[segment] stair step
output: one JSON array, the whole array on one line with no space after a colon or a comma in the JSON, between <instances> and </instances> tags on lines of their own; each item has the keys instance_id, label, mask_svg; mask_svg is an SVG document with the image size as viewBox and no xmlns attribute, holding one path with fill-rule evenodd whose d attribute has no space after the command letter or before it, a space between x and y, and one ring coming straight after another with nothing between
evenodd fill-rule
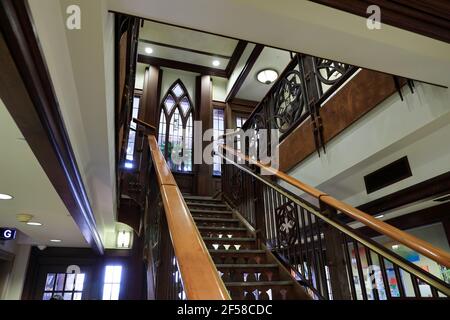
<instances>
[{"instance_id":1,"label":"stair step","mask_svg":"<svg viewBox=\"0 0 450 320\"><path fill-rule=\"evenodd\" d=\"M263 281L259 282L255 281L257 282L225 282L225 286L228 287L252 287L271 286L269 287L278 286L286 286L293 285L295 281Z\"/></svg>"},{"instance_id":2,"label":"stair step","mask_svg":"<svg viewBox=\"0 0 450 320\"><path fill-rule=\"evenodd\" d=\"M222 237L224 238L212 237L203 237L204 242L205 241L209 241L226 242L254 242L257 240L254 238L246 238L240 237L232 238Z\"/></svg>"},{"instance_id":3,"label":"stair step","mask_svg":"<svg viewBox=\"0 0 450 320\"><path fill-rule=\"evenodd\" d=\"M278 268L278 265L276 264L216 264L217 269L225 268L229 269L234 268Z\"/></svg>"},{"instance_id":4,"label":"stair step","mask_svg":"<svg viewBox=\"0 0 450 320\"><path fill-rule=\"evenodd\" d=\"M238 219L230 218L224 218L206 217L199 217L193 216L194 220L199 221L203 221L220 222L239 222L239 220Z\"/></svg>"},{"instance_id":5,"label":"stair step","mask_svg":"<svg viewBox=\"0 0 450 320\"><path fill-rule=\"evenodd\" d=\"M222 203L223 201L221 199L211 198L213 197L201 196L193 196L187 195L183 198L187 201L191 200L198 201L205 201L218 202Z\"/></svg>"},{"instance_id":6,"label":"stair step","mask_svg":"<svg viewBox=\"0 0 450 320\"><path fill-rule=\"evenodd\" d=\"M205 226L198 226L198 229L201 231L222 231L226 232L227 231L231 232L234 231L247 231L247 229L243 227L223 227Z\"/></svg>"},{"instance_id":7,"label":"stair step","mask_svg":"<svg viewBox=\"0 0 450 320\"><path fill-rule=\"evenodd\" d=\"M209 252L211 254L243 254L241 255L248 254L265 254L266 252L265 250L251 249L233 250L226 250L222 249L214 250L210 249Z\"/></svg>"},{"instance_id":8,"label":"stair step","mask_svg":"<svg viewBox=\"0 0 450 320\"><path fill-rule=\"evenodd\" d=\"M195 202L188 201L186 202L188 206L197 206L206 207L223 208L228 208L228 206L226 204L222 203L213 203Z\"/></svg>"},{"instance_id":9,"label":"stair step","mask_svg":"<svg viewBox=\"0 0 450 320\"><path fill-rule=\"evenodd\" d=\"M233 212L228 210L218 210L200 209L191 209L191 208L189 209L191 213L198 213L215 214L223 214L232 215Z\"/></svg>"}]
</instances>

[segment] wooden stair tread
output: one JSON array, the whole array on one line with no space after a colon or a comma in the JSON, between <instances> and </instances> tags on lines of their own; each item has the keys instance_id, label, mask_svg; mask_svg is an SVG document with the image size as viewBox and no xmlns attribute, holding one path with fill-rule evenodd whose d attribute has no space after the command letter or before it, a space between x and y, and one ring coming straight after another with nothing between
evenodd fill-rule
<instances>
[{"instance_id":1,"label":"wooden stair tread","mask_svg":"<svg viewBox=\"0 0 450 320\"><path fill-rule=\"evenodd\" d=\"M191 213L200 213L217 214L223 214L232 215L233 212L228 210L217 210L199 209L193 209L191 208L189 209Z\"/></svg>"},{"instance_id":2,"label":"wooden stair tread","mask_svg":"<svg viewBox=\"0 0 450 320\"><path fill-rule=\"evenodd\" d=\"M204 201L222 202L224 202L220 199L212 198L213 197L201 196L194 196L190 195L188 196L184 196L184 199L187 200Z\"/></svg>"},{"instance_id":3,"label":"wooden stair tread","mask_svg":"<svg viewBox=\"0 0 450 320\"><path fill-rule=\"evenodd\" d=\"M278 266L278 264L216 264L216 267L219 268L277 268Z\"/></svg>"},{"instance_id":4,"label":"wooden stair tread","mask_svg":"<svg viewBox=\"0 0 450 320\"><path fill-rule=\"evenodd\" d=\"M194 220L203 221L220 222L239 222L240 220L232 218L225 218L207 217L199 217L193 216Z\"/></svg>"},{"instance_id":5,"label":"wooden stair tread","mask_svg":"<svg viewBox=\"0 0 450 320\"><path fill-rule=\"evenodd\" d=\"M295 281L291 281L287 280L289 281L263 281L257 282L259 281L251 282L224 282L227 287L246 287L267 286L284 286L293 285Z\"/></svg>"},{"instance_id":6,"label":"wooden stair tread","mask_svg":"<svg viewBox=\"0 0 450 320\"><path fill-rule=\"evenodd\" d=\"M198 229L201 230L206 230L223 231L248 231L248 229L243 227L224 227L206 226L198 226Z\"/></svg>"},{"instance_id":7,"label":"wooden stair tread","mask_svg":"<svg viewBox=\"0 0 450 320\"><path fill-rule=\"evenodd\" d=\"M217 207L224 208L228 208L228 206L226 204L222 203L212 203L196 202L192 202L188 201L185 203L189 206L201 206L212 207L219 208Z\"/></svg>"},{"instance_id":8,"label":"wooden stair tread","mask_svg":"<svg viewBox=\"0 0 450 320\"><path fill-rule=\"evenodd\" d=\"M256 239L254 238L247 238L237 237L231 238L225 237L221 238L215 237L203 237L203 240L206 241L231 241L235 242L238 241L242 241L247 242L256 241Z\"/></svg>"},{"instance_id":9,"label":"wooden stair tread","mask_svg":"<svg viewBox=\"0 0 450 320\"><path fill-rule=\"evenodd\" d=\"M253 249L231 250L232 249L228 250L221 249L215 250L211 249L210 251L209 249L210 254L218 253L222 254L226 253L227 254L265 254L266 252L265 250Z\"/></svg>"}]
</instances>

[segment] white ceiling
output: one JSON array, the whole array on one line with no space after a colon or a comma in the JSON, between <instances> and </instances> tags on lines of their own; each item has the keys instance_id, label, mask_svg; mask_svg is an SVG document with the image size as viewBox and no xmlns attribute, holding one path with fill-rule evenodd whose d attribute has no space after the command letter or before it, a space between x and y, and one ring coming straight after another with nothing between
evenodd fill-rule
<instances>
[{"instance_id":1,"label":"white ceiling","mask_svg":"<svg viewBox=\"0 0 450 320\"><path fill-rule=\"evenodd\" d=\"M249 41L300 52L403 76L424 81L450 86L450 44L445 43L384 24L380 30L369 30L366 26L366 19L308 1L289 0L277 1L245 0L218 0L214 1L196 0L185 1L171 0L160 1L156 0L105 0L109 9L155 20L215 33Z\"/></svg>"},{"instance_id":2,"label":"white ceiling","mask_svg":"<svg viewBox=\"0 0 450 320\"><path fill-rule=\"evenodd\" d=\"M2 101L0 101L0 150L4 150L0 159L0 193L5 193L13 196L13 200L0 200L0 227L15 227L30 238L22 237L27 243L51 246L69 246L84 247L88 246L77 226L34 155ZM17 221L16 215L24 213L34 215L33 221L41 222L43 226L31 226ZM50 239L60 239L62 243L51 243Z\"/></svg>"},{"instance_id":3,"label":"white ceiling","mask_svg":"<svg viewBox=\"0 0 450 320\"><path fill-rule=\"evenodd\" d=\"M145 21L144 26L140 29L139 38L140 40L138 50L140 54L200 65L210 67L212 67L212 60L220 60L220 65L215 68L225 69L230 59L183 50L145 42L147 40L163 44L194 50L201 51L206 53L231 57L238 42L237 40L178 27L151 21ZM153 48L153 54L148 54L143 50L147 47Z\"/></svg>"},{"instance_id":4,"label":"white ceiling","mask_svg":"<svg viewBox=\"0 0 450 320\"><path fill-rule=\"evenodd\" d=\"M269 68L276 70L280 75L291 60L290 55L288 51L273 48L269 47L265 47L259 56L250 72L241 87L236 97L242 99L257 101L261 101L262 99L273 85L268 85L257 81L256 76L259 71Z\"/></svg>"},{"instance_id":5,"label":"white ceiling","mask_svg":"<svg viewBox=\"0 0 450 320\"><path fill-rule=\"evenodd\" d=\"M28 0L30 9L41 46L59 103L60 109L96 221L99 233L104 243L108 233L114 232L116 225L115 159L114 56L114 16L108 12L104 1L77 0L81 10L81 30L70 30L66 28L67 7L74 2L70 0Z\"/></svg>"}]
</instances>

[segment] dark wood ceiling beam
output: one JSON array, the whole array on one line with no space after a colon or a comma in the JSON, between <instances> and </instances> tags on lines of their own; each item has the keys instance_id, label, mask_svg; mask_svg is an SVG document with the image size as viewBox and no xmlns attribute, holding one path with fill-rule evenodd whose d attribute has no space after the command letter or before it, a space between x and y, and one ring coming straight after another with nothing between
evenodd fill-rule
<instances>
[{"instance_id":1,"label":"dark wood ceiling beam","mask_svg":"<svg viewBox=\"0 0 450 320\"><path fill-rule=\"evenodd\" d=\"M235 48L226 68L227 77L229 78L236 67L236 66L244 51L248 43L247 41L239 40L239 41Z\"/></svg>"},{"instance_id":2,"label":"dark wood ceiling beam","mask_svg":"<svg viewBox=\"0 0 450 320\"><path fill-rule=\"evenodd\" d=\"M309 0L311 1L353 14L363 17L369 16L366 12L368 6L373 4L379 6L381 10L381 23L383 23L445 42L450 43L450 2L439 0L398 0L394 1L376 0L366 0L362 1L346 0Z\"/></svg>"},{"instance_id":3,"label":"dark wood ceiling beam","mask_svg":"<svg viewBox=\"0 0 450 320\"><path fill-rule=\"evenodd\" d=\"M81 176L73 150L59 109L59 105L47 67L45 60L41 51L29 11L27 0L1 0L0 5L0 28L2 36L0 38L0 97L9 111L34 154L80 230L85 239L96 252L102 254L104 250L100 236L96 226L95 219Z\"/></svg>"},{"instance_id":4,"label":"dark wood ceiling beam","mask_svg":"<svg viewBox=\"0 0 450 320\"><path fill-rule=\"evenodd\" d=\"M258 44L256 44L247 61L243 69L239 75L236 81L228 94L226 98L226 102L228 102L235 98L236 96L243 84L257 60L261 53L264 48L264 45Z\"/></svg>"},{"instance_id":5,"label":"dark wood ceiling beam","mask_svg":"<svg viewBox=\"0 0 450 320\"><path fill-rule=\"evenodd\" d=\"M450 192L450 171L427 180L388 195L359 206L358 209L373 215L395 209L421 201L437 198Z\"/></svg>"},{"instance_id":6,"label":"dark wood ceiling beam","mask_svg":"<svg viewBox=\"0 0 450 320\"><path fill-rule=\"evenodd\" d=\"M159 42L151 40L144 39L140 38L142 39L139 39L139 42L170 48L184 51L198 54L205 55L218 58L226 59L230 59L233 57L231 56L215 53L207 52L205 51L188 48Z\"/></svg>"},{"instance_id":7,"label":"dark wood ceiling beam","mask_svg":"<svg viewBox=\"0 0 450 320\"><path fill-rule=\"evenodd\" d=\"M443 223L444 228L448 239L450 239L450 215L447 214L450 210L450 202L449 202L420 210L413 212L397 217L383 221L393 226L402 230L406 230L439 222ZM362 227L357 229L361 233L369 237L374 237L380 234L370 228L366 227Z\"/></svg>"},{"instance_id":8,"label":"dark wood ceiling beam","mask_svg":"<svg viewBox=\"0 0 450 320\"><path fill-rule=\"evenodd\" d=\"M198 73L202 75L207 75L219 77L227 78L226 70L216 68L212 68L195 64L183 62L162 58L152 57L144 55L138 54L138 62L151 65L160 67L164 67L182 70Z\"/></svg>"}]
</instances>

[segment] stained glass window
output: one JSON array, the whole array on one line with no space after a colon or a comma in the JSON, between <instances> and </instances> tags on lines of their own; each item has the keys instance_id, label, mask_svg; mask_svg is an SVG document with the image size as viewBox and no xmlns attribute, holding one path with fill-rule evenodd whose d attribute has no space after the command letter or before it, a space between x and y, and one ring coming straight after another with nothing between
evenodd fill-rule
<instances>
[{"instance_id":1,"label":"stained glass window","mask_svg":"<svg viewBox=\"0 0 450 320\"><path fill-rule=\"evenodd\" d=\"M163 154L164 154L171 169L175 171L188 172L192 171L193 115L192 116L193 105L186 89L181 81L177 80L170 88L162 100L158 133L158 143Z\"/></svg>"}]
</instances>

